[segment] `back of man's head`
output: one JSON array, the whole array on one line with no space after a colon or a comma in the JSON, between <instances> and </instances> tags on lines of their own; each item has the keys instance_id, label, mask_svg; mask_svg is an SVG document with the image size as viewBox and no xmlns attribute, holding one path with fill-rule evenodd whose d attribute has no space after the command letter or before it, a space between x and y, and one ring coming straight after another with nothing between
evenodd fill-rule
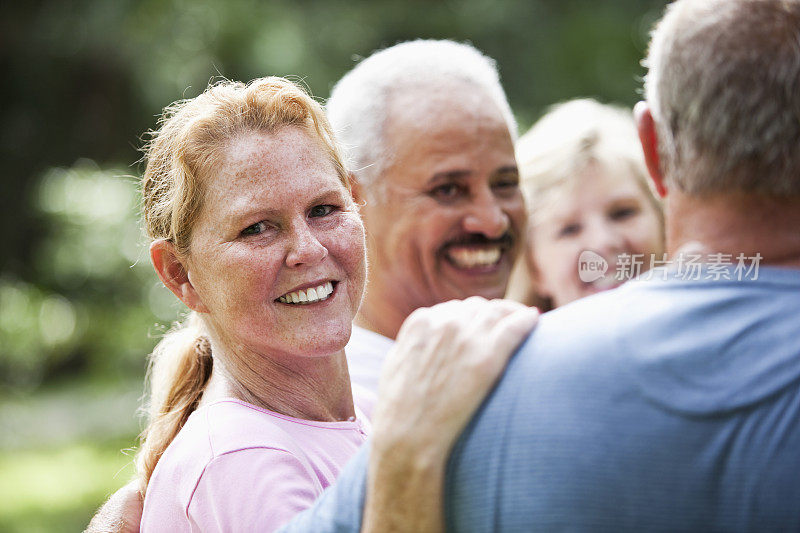
<instances>
[{"instance_id":1,"label":"back of man's head","mask_svg":"<svg viewBox=\"0 0 800 533\"><path fill-rule=\"evenodd\" d=\"M416 40L401 43L373 54L362 61L336 84L326 105L326 112L339 141L345 146L351 168L368 191L391 159L391 148L384 145L384 124L388 114L390 99L395 92L418 88L422 92L435 90L438 85L454 81L462 81L480 88L496 103L508 125L512 138L516 138L516 122L500 82L496 62L470 45L446 40Z\"/></svg>"},{"instance_id":2,"label":"back of man's head","mask_svg":"<svg viewBox=\"0 0 800 533\"><path fill-rule=\"evenodd\" d=\"M646 95L657 127L661 168L668 182L689 194L698 195L737 192L781 196L800 195L800 35L800 0L678 0L669 6L665 16L655 29L646 63L649 69L645 84Z\"/></svg>"}]
</instances>

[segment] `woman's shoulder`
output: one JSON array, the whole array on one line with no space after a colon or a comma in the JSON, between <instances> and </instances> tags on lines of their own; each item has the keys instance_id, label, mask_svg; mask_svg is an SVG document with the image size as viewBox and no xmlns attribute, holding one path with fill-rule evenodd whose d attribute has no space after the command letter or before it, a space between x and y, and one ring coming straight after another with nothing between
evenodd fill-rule
<instances>
[{"instance_id":1,"label":"woman's shoulder","mask_svg":"<svg viewBox=\"0 0 800 533\"><path fill-rule=\"evenodd\" d=\"M300 454L302 450L286 421L265 410L237 399L221 399L201 408L191 416L206 436L210 453L214 457L244 449L255 448L270 448L284 451L293 454Z\"/></svg>"},{"instance_id":2,"label":"woman's shoulder","mask_svg":"<svg viewBox=\"0 0 800 533\"><path fill-rule=\"evenodd\" d=\"M194 530L222 519L231 526L259 518L260 522L271 523L278 519L284 522L288 515L308 506L324 489L315 476L313 468L292 438L268 416L252 406L235 400L221 400L203 407L194 412L160 460L148 487L143 516L143 530ZM289 502L266 508L264 501Z\"/></svg>"},{"instance_id":3,"label":"woman's shoulder","mask_svg":"<svg viewBox=\"0 0 800 533\"><path fill-rule=\"evenodd\" d=\"M202 407L193 412L159 461L154 476L163 475L168 471L173 475L188 480L199 478L206 466L216 458L239 451L253 449L272 450L294 455L302 455L302 451L298 445L295 438L270 416L251 405L232 399L222 399Z\"/></svg>"},{"instance_id":4,"label":"woman's shoulder","mask_svg":"<svg viewBox=\"0 0 800 533\"><path fill-rule=\"evenodd\" d=\"M237 399L227 398L218 400L200 409L191 416L185 427L193 440L199 438L206 439L210 455L214 457L244 449L257 448L267 448L284 451L298 457L307 457L319 444L334 447L339 446L342 442L361 441L360 434L368 432L369 420L359 413L358 421L324 422L295 418L262 408Z\"/></svg>"}]
</instances>

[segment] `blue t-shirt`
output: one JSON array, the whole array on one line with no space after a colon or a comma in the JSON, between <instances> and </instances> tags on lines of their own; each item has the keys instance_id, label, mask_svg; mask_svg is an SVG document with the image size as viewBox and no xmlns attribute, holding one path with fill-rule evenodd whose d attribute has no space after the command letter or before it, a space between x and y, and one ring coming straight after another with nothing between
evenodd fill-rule
<instances>
[{"instance_id":1,"label":"blue t-shirt","mask_svg":"<svg viewBox=\"0 0 800 533\"><path fill-rule=\"evenodd\" d=\"M800 531L800 270L761 267L757 280L684 281L677 278L630 282L619 289L580 300L544 315L455 447L447 470L445 516L450 531ZM364 496L367 449L363 449L316 505L293 521L286 531L359 531Z\"/></svg>"}]
</instances>

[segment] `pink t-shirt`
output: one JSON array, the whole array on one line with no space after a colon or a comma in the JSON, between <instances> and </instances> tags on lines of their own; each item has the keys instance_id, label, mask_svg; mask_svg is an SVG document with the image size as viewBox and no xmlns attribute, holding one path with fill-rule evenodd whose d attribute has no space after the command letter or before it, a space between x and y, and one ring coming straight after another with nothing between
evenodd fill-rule
<instances>
[{"instance_id":1,"label":"pink t-shirt","mask_svg":"<svg viewBox=\"0 0 800 533\"><path fill-rule=\"evenodd\" d=\"M157 531L272 531L306 508L335 480L341 469L366 439L370 424L357 407L356 420L339 422L320 422L298 419L278 414L235 399L222 399L195 411L158 462L147 489L141 525L142 532Z\"/></svg>"}]
</instances>

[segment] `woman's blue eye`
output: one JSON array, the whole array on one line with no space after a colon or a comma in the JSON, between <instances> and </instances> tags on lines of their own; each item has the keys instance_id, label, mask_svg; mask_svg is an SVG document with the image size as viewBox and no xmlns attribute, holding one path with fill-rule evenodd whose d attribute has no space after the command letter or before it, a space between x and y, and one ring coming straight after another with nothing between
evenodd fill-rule
<instances>
[{"instance_id":1,"label":"woman's blue eye","mask_svg":"<svg viewBox=\"0 0 800 533\"><path fill-rule=\"evenodd\" d=\"M258 222L242 230L241 235L246 236L253 235L257 235L263 232L266 228L266 224L263 222Z\"/></svg>"},{"instance_id":2,"label":"woman's blue eye","mask_svg":"<svg viewBox=\"0 0 800 533\"><path fill-rule=\"evenodd\" d=\"M326 205L320 205L312 207L309 213L309 217L315 218L316 217L322 217L327 215L334 211L335 206L324 204Z\"/></svg>"}]
</instances>

